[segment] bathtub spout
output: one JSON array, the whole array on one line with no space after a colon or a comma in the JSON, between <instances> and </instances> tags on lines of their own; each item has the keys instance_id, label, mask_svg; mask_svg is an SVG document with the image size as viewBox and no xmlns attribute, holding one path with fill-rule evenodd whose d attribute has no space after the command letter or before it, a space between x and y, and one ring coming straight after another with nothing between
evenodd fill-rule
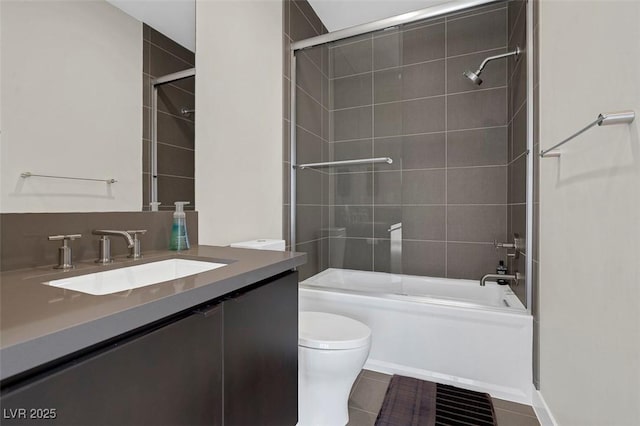
<instances>
[{"instance_id":1,"label":"bathtub spout","mask_svg":"<svg viewBox=\"0 0 640 426\"><path fill-rule=\"evenodd\" d=\"M522 275L518 272L516 272L515 275L511 275L507 274L506 275L496 274L488 274L484 275L480 281L480 286L485 286L487 280L493 279L497 280L498 279L510 280L514 282L515 285L518 285L519 281L522 279Z\"/></svg>"}]
</instances>

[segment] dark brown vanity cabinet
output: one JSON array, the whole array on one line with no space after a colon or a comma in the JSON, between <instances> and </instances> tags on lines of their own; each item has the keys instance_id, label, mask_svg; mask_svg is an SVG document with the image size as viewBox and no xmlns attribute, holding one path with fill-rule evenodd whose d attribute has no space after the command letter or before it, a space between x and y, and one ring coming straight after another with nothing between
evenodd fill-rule
<instances>
[{"instance_id":1,"label":"dark brown vanity cabinet","mask_svg":"<svg viewBox=\"0 0 640 426\"><path fill-rule=\"evenodd\" d=\"M224 302L224 390L225 394L224 409L225 426L284 426L297 424L298 292L297 273L293 273L271 283Z\"/></svg>"},{"instance_id":2,"label":"dark brown vanity cabinet","mask_svg":"<svg viewBox=\"0 0 640 426\"><path fill-rule=\"evenodd\" d=\"M4 389L1 400L2 424L99 425L296 425L297 419L297 273L289 273L262 282L223 301L214 301L117 342L96 352L83 356Z\"/></svg>"},{"instance_id":3,"label":"dark brown vanity cabinet","mask_svg":"<svg viewBox=\"0 0 640 426\"><path fill-rule=\"evenodd\" d=\"M109 425L158 425L197 424L222 425L222 348L221 344L223 323L222 305L217 305L202 313L195 313L131 340L121 343L85 359L80 359L28 384L22 386L2 396L3 424ZM26 413L11 411L22 409L26 409Z\"/></svg>"}]
</instances>

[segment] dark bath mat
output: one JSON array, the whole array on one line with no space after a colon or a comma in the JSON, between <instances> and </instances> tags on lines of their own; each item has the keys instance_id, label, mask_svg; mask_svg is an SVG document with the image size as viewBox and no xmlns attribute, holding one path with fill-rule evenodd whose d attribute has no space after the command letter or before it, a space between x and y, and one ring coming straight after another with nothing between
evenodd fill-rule
<instances>
[{"instance_id":1,"label":"dark bath mat","mask_svg":"<svg viewBox=\"0 0 640 426\"><path fill-rule=\"evenodd\" d=\"M465 426L497 426L495 414L490 396L487 394L402 376L394 375L391 380L388 388L379 414L376 420L375 426L434 426L438 425Z\"/></svg>"}]
</instances>

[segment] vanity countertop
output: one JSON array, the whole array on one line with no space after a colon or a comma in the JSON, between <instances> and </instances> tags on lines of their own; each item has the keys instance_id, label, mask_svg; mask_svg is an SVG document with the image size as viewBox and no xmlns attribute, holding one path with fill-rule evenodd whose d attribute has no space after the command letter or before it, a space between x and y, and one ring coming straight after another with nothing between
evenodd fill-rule
<instances>
[{"instance_id":1,"label":"vanity countertop","mask_svg":"<svg viewBox=\"0 0 640 426\"><path fill-rule=\"evenodd\" d=\"M91 262L79 262L73 271L56 271L49 266L0 273L0 379L4 379L180 312L304 264L306 260L305 253L271 251L209 246L198 246L182 252L159 251L146 253L142 260L133 260L120 256L111 266L101 266ZM52 280L172 258L194 259L229 264L224 267L179 279L117 293L97 296L42 284Z\"/></svg>"}]
</instances>

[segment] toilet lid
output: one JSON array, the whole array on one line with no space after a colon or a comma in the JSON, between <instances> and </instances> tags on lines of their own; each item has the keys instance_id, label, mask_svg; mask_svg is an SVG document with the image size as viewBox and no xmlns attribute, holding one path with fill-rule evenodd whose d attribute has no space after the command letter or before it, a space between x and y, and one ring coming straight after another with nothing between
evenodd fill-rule
<instances>
[{"instance_id":1,"label":"toilet lid","mask_svg":"<svg viewBox=\"0 0 640 426\"><path fill-rule=\"evenodd\" d=\"M353 349L368 345L371 337L371 331L368 326L356 320L342 316L328 313L318 312L299 312L299 345L304 347L320 349Z\"/></svg>"}]
</instances>

